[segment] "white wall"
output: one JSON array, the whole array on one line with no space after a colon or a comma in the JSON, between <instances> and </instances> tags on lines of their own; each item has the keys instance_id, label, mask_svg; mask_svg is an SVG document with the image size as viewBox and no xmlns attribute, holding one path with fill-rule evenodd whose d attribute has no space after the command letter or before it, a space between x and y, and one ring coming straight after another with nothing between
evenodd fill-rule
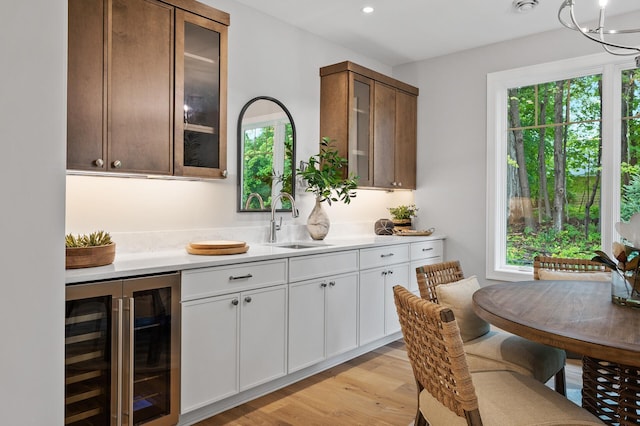
<instances>
[{"instance_id":1,"label":"white wall","mask_svg":"<svg viewBox=\"0 0 640 426\"><path fill-rule=\"evenodd\" d=\"M64 193L65 156L66 38L67 0L33 0L29 1L4 2L0 16L0 134L3 164L0 168L0 237L2 241L0 260L2 296L0 300L0 412L2 425L41 425L62 424L64 401L64 339Z\"/></svg>"},{"instance_id":2,"label":"white wall","mask_svg":"<svg viewBox=\"0 0 640 426\"><path fill-rule=\"evenodd\" d=\"M488 73L597 53L603 50L574 31L562 29L401 66L394 69L395 77L416 85L420 89L418 131L419 138L418 155L418 189L415 194L416 205L421 209L421 217L429 218L429 226L434 226L447 235L445 256L448 260L459 259L466 275L477 274L480 279L485 278L486 210L486 78ZM628 27L636 27L640 14L631 14L618 22Z\"/></svg>"},{"instance_id":3,"label":"white wall","mask_svg":"<svg viewBox=\"0 0 640 426\"><path fill-rule=\"evenodd\" d=\"M67 176L66 232L80 233L102 229L112 232L181 230L238 226L268 226L268 213L236 213L237 167L237 118L244 104L252 98L262 95L272 96L286 105L293 117L297 132L297 160L305 159L318 152L319 132L319 92L320 88L319 67L348 60L390 75L390 67L338 46L231 0L206 0L203 2L231 14L229 33L228 126L228 178L223 180L195 182L76 176ZM336 204L327 207L332 224L367 220L371 222L371 230L376 219L390 216L385 208L413 201L413 193L408 191L390 192L360 190L358 196L350 205ZM294 220L288 215L283 215L285 223L304 224L313 206L312 196L298 191L297 198L300 217Z\"/></svg>"}]
</instances>

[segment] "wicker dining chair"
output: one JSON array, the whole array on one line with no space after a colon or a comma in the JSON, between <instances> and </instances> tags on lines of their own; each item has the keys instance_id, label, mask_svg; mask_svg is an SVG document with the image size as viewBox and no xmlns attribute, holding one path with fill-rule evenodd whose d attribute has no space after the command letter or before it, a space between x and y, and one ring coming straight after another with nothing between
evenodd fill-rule
<instances>
[{"instance_id":1,"label":"wicker dining chair","mask_svg":"<svg viewBox=\"0 0 640 426\"><path fill-rule=\"evenodd\" d=\"M471 373L468 365L460 331L452 310L416 296L403 287L398 285L393 288L394 297L409 360L416 380L418 403L414 426L497 425L523 426L544 424L549 425L602 425L597 418L536 380L512 371L498 370Z\"/></svg>"},{"instance_id":2,"label":"wicker dining chair","mask_svg":"<svg viewBox=\"0 0 640 426\"><path fill-rule=\"evenodd\" d=\"M465 348L472 371L476 371L492 369L505 369L532 376L539 381L544 383L553 377L555 390L562 395L566 394L565 364L566 360L566 354L564 350L537 343L496 328L490 329L487 323L487 332L465 342ZM434 303L440 303L437 294L437 287L441 285L452 284L465 278L459 261L455 260L417 267L416 271L418 285L421 297ZM462 303L471 304L471 295ZM466 334L463 328L463 336Z\"/></svg>"},{"instance_id":3,"label":"wicker dining chair","mask_svg":"<svg viewBox=\"0 0 640 426\"><path fill-rule=\"evenodd\" d=\"M587 259L564 258L558 257L534 256L533 275L534 280L544 279L540 277L541 271L548 271L554 273L566 273L564 279L574 278L575 279L578 277L569 275L568 273L590 273L595 274L594 279L598 278L603 281L610 281L609 269L606 265Z\"/></svg>"}]
</instances>

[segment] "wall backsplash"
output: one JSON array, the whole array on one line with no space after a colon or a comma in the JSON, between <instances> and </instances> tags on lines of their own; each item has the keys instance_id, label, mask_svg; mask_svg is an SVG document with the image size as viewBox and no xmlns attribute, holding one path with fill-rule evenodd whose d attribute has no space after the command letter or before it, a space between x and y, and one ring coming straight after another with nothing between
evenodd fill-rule
<instances>
[{"instance_id":1,"label":"wall backsplash","mask_svg":"<svg viewBox=\"0 0 640 426\"><path fill-rule=\"evenodd\" d=\"M66 233L85 233L100 229L110 232L119 246L119 251L150 251L177 248L194 239L241 239L253 242L266 242L270 213L237 213L236 208L236 186L231 178L224 181L192 181L69 175L67 179L66 218ZM389 217L388 207L414 202L413 191L402 191L390 192L360 189L355 199L348 205L334 202L331 206L325 205L331 220L330 238L373 234L373 224L378 218ZM296 196L300 216L294 220L289 213L277 213L277 218L283 217L283 230L278 232L278 241L308 240L305 224L314 202L312 195L299 190Z\"/></svg>"}]
</instances>

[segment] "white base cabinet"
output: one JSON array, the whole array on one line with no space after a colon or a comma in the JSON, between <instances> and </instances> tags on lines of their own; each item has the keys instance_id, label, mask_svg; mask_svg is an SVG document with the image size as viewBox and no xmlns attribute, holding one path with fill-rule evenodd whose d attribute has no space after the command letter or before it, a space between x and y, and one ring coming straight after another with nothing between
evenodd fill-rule
<instances>
[{"instance_id":1,"label":"white base cabinet","mask_svg":"<svg viewBox=\"0 0 640 426\"><path fill-rule=\"evenodd\" d=\"M289 295L289 372L293 372L321 361L325 359L357 347L358 273L354 272L348 274L290 284Z\"/></svg>"},{"instance_id":2,"label":"white base cabinet","mask_svg":"<svg viewBox=\"0 0 640 426\"><path fill-rule=\"evenodd\" d=\"M443 262L443 244L442 240L430 240L432 241L415 242L410 244L411 261L410 266L410 270L409 291L419 296L419 290L417 282L416 269L421 266Z\"/></svg>"},{"instance_id":3,"label":"white base cabinet","mask_svg":"<svg viewBox=\"0 0 640 426\"><path fill-rule=\"evenodd\" d=\"M410 278L409 270L410 248L408 244L401 244L360 250L360 313L359 317L360 331L360 345L365 344L380 337L400 331L400 326L393 297L393 285L409 286Z\"/></svg>"},{"instance_id":4,"label":"white base cabinet","mask_svg":"<svg viewBox=\"0 0 640 426\"><path fill-rule=\"evenodd\" d=\"M408 240L403 243L307 255L301 253L277 259L182 271L182 341L181 424L191 424L360 355L401 337L399 323L393 297L393 286L402 285L417 293L415 266L442 261L442 240Z\"/></svg>"},{"instance_id":5,"label":"white base cabinet","mask_svg":"<svg viewBox=\"0 0 640 426\"><path fill-rule=\"evenodd\" d=\"M287 337L288 287L286 283L286 259L281 261L257 262L240 266L213 268L183 272L182 301L182 318L181 413L188 412L285 375L287 371ZM201 297L207 293L214 294L234 287L243 291L209 297ZM263 287L266 278L268 285ZM209 286L204 285L208 280Z\"/></svg>"}]
</instances>

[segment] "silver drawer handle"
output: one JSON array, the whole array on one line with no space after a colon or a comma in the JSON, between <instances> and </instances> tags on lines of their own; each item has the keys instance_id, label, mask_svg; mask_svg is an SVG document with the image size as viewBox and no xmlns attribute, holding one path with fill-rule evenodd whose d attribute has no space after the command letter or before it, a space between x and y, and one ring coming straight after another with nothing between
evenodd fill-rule
<instances>
[{"instance_id":1,"label":"silver drawer handle","mask_svg":"<svg viewBox=\"0 0 640 426\"><path fill-rule=\"evenodd\" d=\"M423 248L422 251L424 252L433 250L433 247L429 248Z\"/></svg>"},{"instance_id":2,"label":"silver drawer handle","mask_svg":"<svg viewBox=\"0 0 640 426\"><path fill-rule=\"evenodd\" d=\"M390 257L394 255L394 253L390 253L388 254L381 254L380 256L381 258Z\"/></svg>"},{"instance_id":3,"label":"silver drawer handle","mask_svg":"<svg viewBox=\"0 0 640 426\"><path fill-rule=\"evenodd\" d=\"M245 274L247 275L239 276L230 276L229 279L230 281L235 280L248 279L253 277L252 274Z\"/></svg>"}]
</instances>

